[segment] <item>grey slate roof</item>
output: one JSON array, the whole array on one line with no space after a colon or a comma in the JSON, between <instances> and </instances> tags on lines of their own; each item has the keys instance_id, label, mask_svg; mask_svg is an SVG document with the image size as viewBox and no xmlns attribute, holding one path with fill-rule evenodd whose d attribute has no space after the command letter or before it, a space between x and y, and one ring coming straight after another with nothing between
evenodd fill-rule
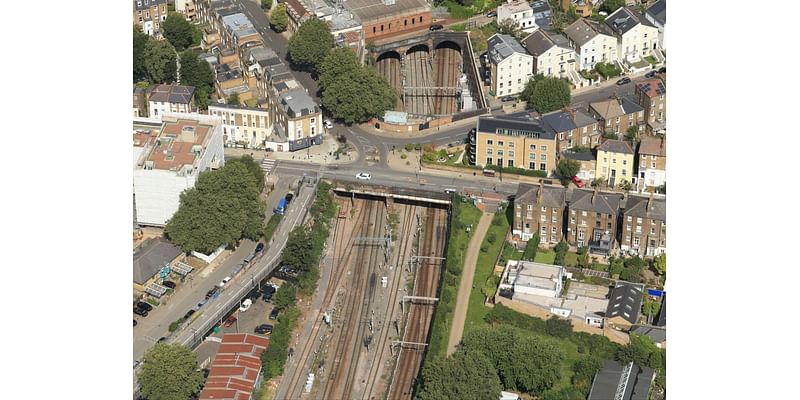
<instances>
[{"instance_id":1,"label":"grey slate roof","mask_svg":"<svg viewBox=\"0 0 800 400\"><path fill-rule=\"evenodd\" d=\"M530 54L534 56L538 56L544 53L556 45L552 41L545 33L540 29L525 37L522 41L523 46L527 49Z\"/></svg>"},{"instance_id":2,"label":"grey slate roof","mask_svg":"<svg viewBox=\"0 0 800 400\"><path fill-rule=\"evenodd\" d=\"M140 284L144 284L152 277L166 264L172 261L182 253L181 249L173 245L163 238L153 238L146 241L138 248L134 250L133 259L133 282Z\"/></svg>"},{"instance_id":3,"label":"grey slate roof","mask_svg":"<svg viewBox=\"0 0 800 400\"><path fill-rule=\"evenodd\" d=\"M498 129L511 130L516 132L504 133L513 136L520 136L537 137L541 139L555 139L555 134L544 129L540 121L532 119L528 121L521 119L495 118L488 117L479 117L478 123L476 128L477 132L492 133L496 134Z\"/></svg>"},{"instance_id":4,"label":"grey slate roof","mask_svg":"<svg viewBox=\"0 0 800 400\"><path fill-rule=\"evenodd\" d=\"M644 285L622 281L618 281L610 294L609 301L606 311L606 318L620 317L632 324L637 324L642 305L644 293Z\"/></svg>"},{"instance_id":5,"label":"grey slate roof","mask_svg":"<svg viewBox=\"0 0 800 400\"><path fill-rule=\"evenodd\" d=\"M578 47L582 46L600 33L601 33L595 24L591 24L589 20L584 18L580 18L564 29L564 34Z\"/></svg>"},{"instance_id":6,"label":"grey slate roof","mask_svg":"<svg viewBox=\"0 0 800 400\"><path fill-rule=\"evenodd\" d=\"M634 154L634 152L630 145L627 142L619 140L608 139L598 146L597 149L608 152L627 154Z\"/></svg>"},{"instance_id":7,"label":"grey slate roof","mask_svg":"<svg viewBox=\"0 0 800 400\"><path fill-rule=\"evenodd\" d=\"M488 39L488 53L490 57L496 64L501 62L515 53L528 54L525 50L513 36L501 34L496 34Z\"/></svg>"},{"instance_id":8,"label":"grey slate roof","mask_svg":"<svg viewBox=\"0 0 800 400\"><path fill-rule=\"evenodd\" d=\"M570 209L575 209L577 210L603 213L615 215L619 212L620 205L623 195L619 193L599 192L595 195L595 191L588 189L576 189L572 191L570 202ZM592 199L593 195L595 197L593 205Z\"/></svg>"},{"instance_id":9,"label":"grey slate roof","mask_svg":"<svg viewBox=\"0 0 800 400\"><path fill-rule=\"evenodd\" d=\"M632 96L624 96L620 98L612 98L596 102L590 103L590 107L598 113L601 117L606 119L615 118L624 115L631 114L636 112L643 111L643 108L637 104L636 99Z\"/></svg>"},{"instance_id":10,"label":"grey slate roof","mask_svg":"<svg viewBox=\"0 0 800 400\"><path fill-rule=\"evenodd\" d=\"M593 151L579 152L574 152L568 150L561 153L562 157L572 160L587 161L591 161L596 160L596 156Z\"/></svg>"},{"instance_id":11,"label":"grey slate roof","mask_svg":"<svg viewBox=\"0 0 800 400\"><path fill-rule=\"evenodd\" d=\"M620 386L621 380L625 366L615 361L605 360L602 369L595 375L589 395L587 400L608 400L615 399L617 391ZM631 368L631 372L625 384L621 399L624 400L646 400L651 385L654 377L654 370L646 367L640 367L634 364Z\"/></svg>"},{"instance_id":12,"label":"grey slate roof","mask_svg":"<svg viewBox=\"0 0 800 400\"><path fill-rule=\"evenodd\" d=\"M542 206L557 208L565 208L566 189L562 186L543 185L541 188L542 190ZM515 199L515 204L539 204L538 199L540 187L539 185L533 185L520 182Z\"/></svg>"},{"instance_id":13,"label":"grey slate roof","mask_svg":"<svg viewBox=\"0 0 800 400\"><path fill-rule=\"evenodd\" d=\"M317 105L309 95L302 89L297 88L286 92L279 96L279 101L284 109L290 117L312 114L317 112Z\"/></svg>"},{"instance_id":14,"label":"grey slate roof","mask_svg":"<svg viewBox=\"0 0 800 400\"><path fill-rule=\"evenodd\" d=\"M666 294L665 294L662 299L662 303L661 308L659 313L654 321L654 324L659 327L665 327L666 325L666 307L667 303Z\"/></svg>"},{"instance_id":15,"label":"grey slate roof","mask_svg":"<svg viewBox=\"0 0 800 400\"><path fill-rule=\"evenodd\" d=\"M653 4L647 9L646 13L650 15L657 21L663 25L667 24L666 23L666 0L659 0Z\"/></svg>"},{"instance_id":16,"label":"grey slate roof","mask_svg":"<svg viewBox=\"0 0 800 400\"><path fill-rule=\"evenodd\" d=\"M666 221L666 199L659 197L650 198L641 196L631 195L626 201L624 215L630 215L634 217L652 219L662 221Z\"/></svg>"},{"instance_id":17,"label":"grey slate roof","mask_svg":"<svg viewBox=\"0 0 800 400\"><path fill-rule=\"evenodd\" d=\"M150 93L149 101L188 104L190 103L195 91L194 86L184 86L160 84L153 87Z\"/></svg>"},{"instance_id":18,"label":"grey slate roof","mask_svg":"<svg viewBox=\"0 0 800 400\"><path fill-rule=\"evenodd\" d=\"M631 332L641 336L647 336L651 338L653 342L658 343L666 341L666 329L662 327L653 326L645 325L634 325Z\"/></svg>"},{"instance_id":19,"label":"grey slate roof","mask_svg":"<svg viewBox=\"0 0 800 400\"><path fill-rule=\"evenodd\" d=\"M232 68L227 64L224 64L216 66L216 80L220 83L235 79L241 79L242 75L242 72L240 68Z\"/></svg>"},{"instance_id":20,"label":"grey slate roof","mask_svg":"<svg viewBox=\"0 0 800 400\"><path fill-rule=\"evenodd\" d=\"M616 34L621 36L629 31L640 23L648 26L652 26L652 24L644 18L636 11L632 8L628 7L620 7L617 11L606 17L605 24Z\"/></svg>"},{"instance_id":21,"label":"grey slate roof","mask_svg":"<svg viewBox=\"0 0 800 400\"><path fill-rule=\"evenodd\" d=\"M546 127L556 132L566 132L570 130L594 124L598 121L585 111L579 109L575 111L575 117L573 118L570 112L564 110L551 112L543 115L542 119Z\"/></svg>"},{"instance_id":22,"label":"grey slate roof","mask_svg":"<svg viewBox=\"0 0 800 400\"><path fill-rule=\"evenodd\" d=\"M538 13L550 12L551 11L550 6L546 0L537 0L530 3L534 15Z\"/></svg>"},{"instance_id":23,"label":"grey slate roof","mask_svg":"<svg viewBox=\"0 0 800 400\"><path fill-rule=\"evenodd\" d=\"M644 110L637 102L635 98L631 95L621 97L621 103L620 105L625 115L642 111Z\"/></svg>"}]
</instances>

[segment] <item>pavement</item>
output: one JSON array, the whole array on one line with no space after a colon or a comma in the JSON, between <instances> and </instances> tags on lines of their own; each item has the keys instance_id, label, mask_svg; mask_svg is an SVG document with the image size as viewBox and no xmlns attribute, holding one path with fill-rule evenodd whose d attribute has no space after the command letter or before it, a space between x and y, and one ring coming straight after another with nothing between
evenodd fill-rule
<instances>
[{"instance_id":1,"label":"pavement","mask_svg":"<svg viewBox=\"0 0 800 400\"><path fill-rule=\"evenodd\" d=\"M492 213L484 212L469 243L457 296L452 326L449 337L447 353L448 356L454 353L462 338L463 334L471 290L474 284L473 280L481 245L491 223L493 217Z\"/></svg>"}]
</instances>

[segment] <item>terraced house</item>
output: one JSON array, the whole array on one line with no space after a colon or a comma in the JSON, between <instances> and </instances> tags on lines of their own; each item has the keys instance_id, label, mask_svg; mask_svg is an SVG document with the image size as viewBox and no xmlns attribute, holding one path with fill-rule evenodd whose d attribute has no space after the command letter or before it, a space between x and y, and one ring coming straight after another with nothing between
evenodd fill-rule
<instances>
[{"instance_id":1,"label":"terraced house","mask_svg":"<svg viewBox=\"0 0 800 400\"><path fill-rule=\"evenodd\" d=\"M524 241L531 239L538 232L541 245L546 246L555 245L563 239L563 218L566 205L565 201L566 190L563 186L535 185L520 183L514 202L515 207L512 234Z\"/></svg>"},{"instance_id":2,"label":"terraced house","mask_svg":"<svg viewBox=\"0 0 800 400\"><path fill-rule=\"evenodd\" d=\"M611 189L623 181L634 182L634 151L627 142L618 140L607 140L597 147L597 157L595 178L603 180Z\"/></svg>"},{"instance_id":3,"label":"terraced house","mask_svg":"<svg viewBox=\"0 0 800 400\"><path fill-rule=\"evenodd\" d=\"M242 147L247 148L262 149L272 127L268 109L227 104L215 103L208 106L208 115L218 116L222 118L223 136L223 140L226 147Z\"/></svg>"},{"instance_id":4,"label":"terraced house","mask_svg":"<svg viewBox=\"0 0 800 400\"><path fill-rule=\"evenodd\" d=\"M633 64L642 58L650 55L658 46L659 33L657 28L632 7L621 7L605 19L605 24L610 28L617 40L617 54L620 60L626 61Z\"/></svg>"},{"instance_id":5,"label":"terraced house","mask_svg":"<svg viewBox=\"0 0 800 400\"><path fill-rule=\"evenodd\" d=\"M493 165L543 171L549 173L555 169L556 161L556 146L554 134L545 130L540 121L532 119L500 117L501 118L480 117L476 129L476 164L484 166Z\"/></svg>"},{"instance_id":6,"label":"terraced house","mask_svg":"<svg viewBox=\"0 0 800 400\"><path fill-rule=\"evenodd\" d=\"M628 254L652 257L666 252L666 198L651 195L650 198L632 195L626 200L621 231L620 249Z\"/></svg>"},{"instance_id":7,"label":"terraced house","mask_svg":"<svg viewBox=\"0 0 800 400\"><path fill-rule=\"evenodd\" d=\"M543 74L544 76L566 78L576 80L570 74L575 71L575 52L569 45L569 41L563 35L549 34L542 30L538 30L523 39L522 44L534 58L533 69L533 74Z\"/></svg>"},{"instance_id":8,"label":"terraced house","mask_svg":"<svg viewBox=\"0 0 800 400\"><path fill-rule=\"evenodd\" d=\"M564 29L564 33L569 40L570 46L574 48L576 53L577 65L577 70L592 70L598 62L609 63L615 62L617 58L617 41L608 27L603 24L599 24L590 20L581 18L576 21Z\"/></svg>"},{"instance_id":9,"label":"terraced house","mask_svg":"<svg viewBox=\"0 0 800 400\"><path fill-rule=\"evenodd\" d=\"M659 133L664 133L666 130L666 86L662 80L658 79L648 79L637 83L635 87L635 95L639 104L643 109L647 132L652 134Z\"/></svg>"},{"instance_id":10,"label":"terraced house","mask_svg":"<svg viewBox=\"0 0 800 400\"><path fill-rule=\"evenodd\" d=\"M631 96L624 96L619 98L611 98L607 100L596 102L590 104L590 111L601 124L601 132L610 132L619 135L623 134L632 126L638 126L641 133L644 129L644 109L637 103L635 98Z\"/></svg>"},{"instance_id":11,"label":"terraced house","mask_svg":"<svg viewBox=\"0 0 800 400\"><path fill-rule=\"evenodd\" d=\"M609 254L614 247L618 218L623 195L619 193L600 192L596 190L577 189L572 192L568 206L568 219L566 239L569 244L577 247L588 246L591 253Z\"/></svg>"},{"instance_id":12,"label":"terraced house","mask_svg":"<svg viewBox=\"0 0 800 400\"><path fill-rule=\"evenodd\" d=\"M569 107L561 111L555 111L542 115L542 120L546 128L553 132L556 137L558 151L562 152L573 147L578 146L592 148L600 144L601 133L598 129L598 121L590 114L582 110Z\"/></svg>"}]
</instances>

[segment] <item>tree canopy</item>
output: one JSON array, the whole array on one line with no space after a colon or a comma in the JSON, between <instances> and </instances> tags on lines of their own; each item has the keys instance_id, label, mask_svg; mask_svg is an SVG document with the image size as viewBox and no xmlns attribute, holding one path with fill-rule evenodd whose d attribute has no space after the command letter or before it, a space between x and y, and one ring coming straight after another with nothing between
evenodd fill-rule
<instances>
[{"instance_id":1,"label":"tree canopy","mask_svg":"<svg viewBox=\"0 0 800 400\"><path fill-rule=\"evenodd\" d=\"M141 386L141 392L148 400L185 400L198 393L204 380L202 373L198 368L195 354L187 348L179 345L171 345L163 343L157 343L145 353L141 370L138 376L138 380Z\"/></svg>"},{"instance_id":2,"label":"tree canopy","mask_svg":"<svg viewBox=\"0 0 800 400\"><path fill-rule=\"evenodd\" d=\"M180 62L181 66L180 71L181 83L184 85L194 86L196 88L195 97L195 102L200 109L207 109L210 94L213 92L213 87L215 80L215 75L211 66L204 60L199 58L201 52L191 49L181 53L180 58Z\"/></svg>"},{"instance_id":3,"label":"tree canopy","mask_svg":"<svg viewBox=\"0 0 800 400\"><path fill-rule=\"evenodd\" d=\"M295 300L296 292L295 286L290 283L282 284L275 294L274 298L272 300L274 307L282 310L288 306L294 304Z\"/></svg>"},{"instance_id":4,"label":"tree canopy","mask_svg":"<svg viewBox=\"0 0 800 400\"><path fill-rule=\"evenodd\" d=\"M293 35L289 41L288 50L292 64L302 69L315 71L318 63L321 63L334 46L335 41L326 22L314 17L312 17L304 22Z\"/></svg>"},{"instance_id":5,"label":"tree canopy","mask_svg":"<svg viewBox=\"0 0 800 400\"><path fill-rule=\"evenodd\" d=\"M134 82L140 81L148 78L144 55L145 55L145 48L149 39L149 36L141 31L137 26L134 26L133 33L133 78Z\"/></svg>"},{"instance_id":6,"label":"tree canopy","mask_svg":"<svg viewBox=\"0 0 800 400\"><path fill-rule=\"evenodd\" d=\"M286 31L289 22L288 15L285 4L279 3L272 12L269 17L270 23L271 28L278 33Z\"/></svg>"},{"instance_id":7,"label":"tree canopy","mask_svg":"<svg viewBox=\"0 0 800 400\"><path fill-rule=\"evenodd\" d=\"M267 10L271 9L273 2L272 0L260 0L260 5L263 10Z\"/></svg>"},{"instance_id":8,"label":"tree canopy","mask_svg":"<svg viewBox=\"0 0 800 400\"><path fill-rule=\"evenodd\" d=\"M599 8L599 11L603 11L609 14L614 12L621 7L625 6L625 0L605 0Z\"/></svg>"},{"instance_id":9,"label":"tree canopy","mask_svg":"<svg viewBox=\"0 0 800 400\"><path fill-rule=\"evenodd\" d=\"M465 352L461 351L455 353L452 357L440 358L423 365L420 378L420 383L416 398L420 400L458 399L491 399L497 397L501 389L500 382L491 359L481 352L477 351Z\"/></svg>"},{"instance_id":10,"label":"tree canopy","mask_svg":"<svg viewBox=\"0 0 800 400\"><path fill-rule=\"evenodd\" d=\"M170 13L162 24L162 31L163 35L178 51L182 51L192 45L193 41L194 28L191 23L187 21L183 15L179 13Z\"/></svg>"},{"instance_id":11,"label":"tree canopy","mask_svg":"<svg viewBox=\"0 0 800 400\"><path fill-rule=\"evenodd\" d=\"M565 179L570 179L578 174L580 170L580 162L577 160L572 160L567 158L563 158L558 162L556 170L559 176Z\"/></svg>"},{"instance_id":12,"label":"tree canopy","mask_svg":"<svg viewBox=\"0 0 800 400\"><path fill-rule=\"evenodd\" d=\"M177 69L176 60L177 58L174 47L167 41L163 41L148 39L144 48L144 66L150 81L154 83L171 83L175 81L177 77Z\"/></svg>"},{"instance_id":13,"label":"tree canopy","mask_svg":"<svg viewBox=\"0 0 800 400\"><path fill-rule=\"evenodd\" d=\"M562 79L551 77L545 77L539 80L536 80L528 104L532 106L540 113L545 113L560 109L570 104L571 100L570 86L568 82Z\"/></svg>"},{"instance_id":14,"label":"tree canopy","mask_svg":"<svg viewBox=\"0 0 800 400\"><path fill-rule=\"evenodd\" d=\"M251 160L232 161L216 171L207 171L200 174L194 187L181 194L179 209L168 222L165 228L165 233L171 242L186 252L195 251L209 253L222 244L233 245L243 238L258 240L263 222L265 206L260 197L259 179L246 164L251 163L258 165Z\"/></svg>"},{"instance_id":15,"label":"tree canopy","mask_svg":"<svg viewBox=\"0 0 800 400\"><path fill-rule=\"evenodd\" d=\"M397 94L385 78L372 68L360 65L354 53L345 47L330 52L324 61L319 64L321 73L320 80L322 88L322 105L331 112L334 118L342 120L346 123L360 123L381 115L386 111L393 108L397 100Z\"/></svg>"}]
</instances>

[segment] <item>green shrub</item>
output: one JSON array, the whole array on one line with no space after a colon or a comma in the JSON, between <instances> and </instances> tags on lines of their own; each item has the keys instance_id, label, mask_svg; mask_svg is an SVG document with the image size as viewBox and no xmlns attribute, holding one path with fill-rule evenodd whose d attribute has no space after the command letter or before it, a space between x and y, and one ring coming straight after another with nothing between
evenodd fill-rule
<instances>
[{"instance_id":1,"label":"green shrub","mask_svg":"<svg viewBox=\"0 0 800 400\"><path fill-rule=\"evenodd\" d=\"M410 151L414 150L414 145L411 143L407 143L404 147L406 151Z\"/></svg>"},{"instance_id":2,"label":"green shrub","mask_svg":"<svg viewBox=\"0 0 800 400\"><path fill-rule=\"evenodd\" d=\"M525 249L522 259L529 261L534 261L538 248L540 241L539 233L535 233L532 238L528 240Z\"/></svg>"},{"instance_id":3,"label":"green shrub","mask_svg":"<svg viewBox=\"0 0 800 400\"><path fill-rule=\"evenodd\" d=\"M610 78L620 76L622 72L620 68L613 64L609 63L597 63L595 66L595 70L601 75L606 78Z\"/></svg>"}]
</instances>

